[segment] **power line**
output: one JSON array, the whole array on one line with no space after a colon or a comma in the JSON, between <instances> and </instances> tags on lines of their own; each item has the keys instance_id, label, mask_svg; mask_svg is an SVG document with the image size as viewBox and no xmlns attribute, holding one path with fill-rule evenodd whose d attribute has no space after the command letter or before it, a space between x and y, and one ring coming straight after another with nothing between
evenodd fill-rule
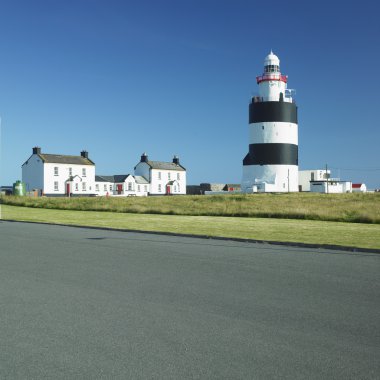
<instances>
[{"instance_id":1,"label":"power line","mask_svg":"<svg viewBox=\"0 0 380 380\"><path fill-rule=\"evenodd\" d=\"M380 168L344 168L334 167L330 167L330 169L346 171L380 171Z\"/></svg>"}]
</instances>

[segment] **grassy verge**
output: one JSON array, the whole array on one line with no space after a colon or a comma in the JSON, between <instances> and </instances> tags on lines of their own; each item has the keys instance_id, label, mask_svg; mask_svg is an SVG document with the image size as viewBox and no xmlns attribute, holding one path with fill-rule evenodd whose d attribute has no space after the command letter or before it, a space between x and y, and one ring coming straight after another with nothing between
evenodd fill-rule
<instances>
[{"instance_id":1,"label":"grassy verge","mask_svg":"<svg viewBox=\"0 0 380 380\"><path fill-rule=\"evenodd\" d=\"M39 208L91 211L108 211L126 213L161 214L166 215L219 216L229 216L296 219L335 221L361 223L380 223L380 193L362 194L357 193L347 194L286 193L284 194L256 194L246 195L242 194L206 196L138 197L116 198L112 197L72 198L54 198L0 197L0 203L11 205Z\"/></svg>"},{"instance_id":2,"label":"grassy verge","mask_svg":"<svg viewBox=\"0 0 380 380\"><path fill-rule=\"evenodd\" d=\"M15 220L102 227L121 229L167 232L201 235L254 239L270 241L279 241L337 245L380 249L380 224L368 224L279 219L197 216L159 215L104 212L40 209L10 206L2 205L2 218Z\"/></svg>"}]
</instances>

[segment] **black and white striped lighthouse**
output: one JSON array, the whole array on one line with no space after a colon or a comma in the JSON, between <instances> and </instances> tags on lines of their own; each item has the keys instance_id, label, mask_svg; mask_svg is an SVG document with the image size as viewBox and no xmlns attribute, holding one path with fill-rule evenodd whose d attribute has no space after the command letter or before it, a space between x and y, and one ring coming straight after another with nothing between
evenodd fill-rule
<instances>
[{"instance_id":1,"label":"black and white striped lighthouse","mask_svg":"<svg viewBox=\"0 0 380 380\"><path fill-rule=\"evenodd\" d=\"M247 193L256 192L290 192L298 191L298 132L297 107L292 97L293 90L287 89L287 76L280 74L280 59L271 51L264 61L264 73L256 78L259 89L259 95L253 97L249 106L249 151L243 161L243 168L242 191Z\"/></svg>"}]
</instances>

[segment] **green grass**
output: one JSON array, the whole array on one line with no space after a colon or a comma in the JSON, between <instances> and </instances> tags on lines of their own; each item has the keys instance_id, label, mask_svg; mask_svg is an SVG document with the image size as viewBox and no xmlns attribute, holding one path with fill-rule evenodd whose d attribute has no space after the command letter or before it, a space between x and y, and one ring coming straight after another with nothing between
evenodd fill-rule
<instances>
[{"instance_id":1,"label":"green grass","mask_svg":"<svg viewBox=\"0 0 380 380\"><path fill-rule=\"evenodd\" d=\"M54 198L0 197L0 203L11 205L39 208L88 211L108 211L122 213L158 214L169 215L218 216L227 216L316 220L362 223L380 223L380 193L362 194L358 193L346 194L288 193L283 194L256 194L246 195L242 194L206 196L138 197L116 198L111 197L75 198Z\"/></svg>"},{"instance_id":2,"label":"green grass","mask_svg":"<svg viewBox=\"0 0 380 380\"><path fill-rule=\"evenodd\" d=\"M152 231L238 238L255 239L269 241L280 241L347 246L380 249L380 224L330 222L303 220L227 217L142 214L88 211L57 210L6 206L2 205L1 210L3 219L75 225L105 227L109 228Z\"/></svg>"}]
</instances>

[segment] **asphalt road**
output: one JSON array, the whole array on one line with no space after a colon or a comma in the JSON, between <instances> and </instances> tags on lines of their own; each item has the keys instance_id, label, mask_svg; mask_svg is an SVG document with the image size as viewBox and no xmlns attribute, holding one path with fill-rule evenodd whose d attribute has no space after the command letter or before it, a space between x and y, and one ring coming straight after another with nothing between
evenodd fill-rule
<instances>
[{"instance_id":1,"label":"asphalt road","mask_svg":"<svg viewBox=\"0 0 380 380\"><path fill-rule=\"evenodd\" d=\"M320 379L375 379L380 377L379 353L380 333L380 255L294 248L257 244L75 228L0 221L0 379Z\"/></svg>"}]
</instances>

